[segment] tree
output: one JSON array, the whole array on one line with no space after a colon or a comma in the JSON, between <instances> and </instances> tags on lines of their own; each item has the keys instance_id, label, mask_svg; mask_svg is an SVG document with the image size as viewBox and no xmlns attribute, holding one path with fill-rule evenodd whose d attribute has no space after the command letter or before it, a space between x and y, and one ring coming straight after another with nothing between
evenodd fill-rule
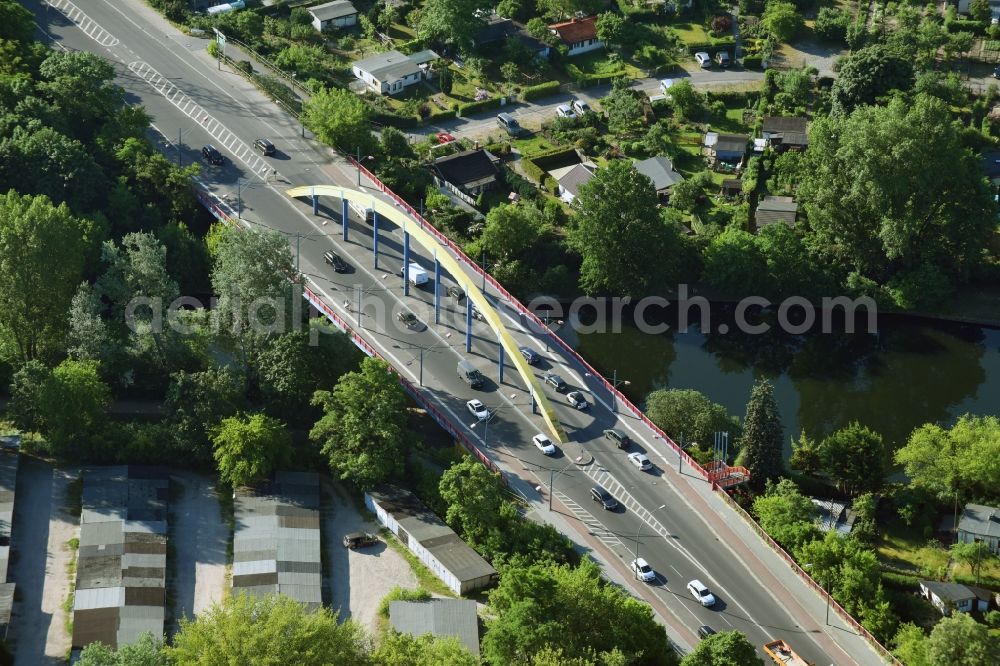
<instances>
[{"instance_id":1,"label":"tree","mask_svg":"<svg viewBox=\"0 0 1000 666\"><path fill-rule=\"evenodd\" d=\"M816 120L810 128L810 147L805 156L799 193L811 226L805 241L823 264L846 267L858 279L889 287L904 285L905 279L931 267L948 283L968 274L978 262L983 244L995 221L994 207L975 160L965 147L945 102L920 94L913 102L894 98L887 107L862 107L846 117L833 116ZM892 296L905 307L912 307L926 300L927 293L912 289Z\"/></svg>"},{"instance_id":2,"label":"tree","mask_svg":"<svg viewBox=\"0 0 1000 666\"><path fill-rule=\"evenodd\" d=\"M114 84L115 70L109 61L95 54L82 51L51 50L39 67L36 85L37 91L51 103L70 137L89 143L107 121L115 117L117 108L123 105L121 97L123 90Z\"/></svg>"},{"instance_id":3,"label":"tree","mask_svg":"<svg viewBox=\"0 0 1000 666\"><path fill-rule=\"evenodd\" d=\"M686 212L693 212L704 198L705 188L712 185L711 173L707 171L702 171L675 184L670 193L670 205L678 210Z\"/></svg>"},{"instance_id":4,"label":"tree","mask_svg":"<svg viewBox=\"0 0 1000 666\"><path fill-rule=\"evenodd\" d=\"M650 180L638 172L629 161L614 160L581 187L574 204L578 211L575 228L570 235L570 244L583 258L580 274L580 285L587 293L608 292L617 295L640 294L661 283L668 277L672 258L681 245L678 232L662 221L657 210L657 197Z\"/></svg>"},{"instance_id":5,"label":"tree","mask_svg":"<svg viewBox=\"0 0 1000 666\"><path fill-rule=\"evenodd\" d=\"M235 415L243 404L239 379L227 368L214 367L200 372L179 371L171 375L171 382L168 387L164 404L167 423L175 441L178 450L193 457L195 461L206 463L213 459L210 435L221 419Z\"/></svg>"},{"instance_id":6,"label":"tree","mask_svg":"<svg viewBox=\"0 0 1000 666\"><path fill-rule=\"evenodd\" d=\"M621 46L624 37L626 32L627 21L622 15L611 12L605 12L598 17L596 23L596 30L598 38L605 44L616 46Z\"/></svg>"},{"instance_id":7,"label":"tree","mask_svg":"<svg viewBox=\"0 0 1000 666\"><path fill-rule=\"evenodd\" d=\"M989 0L972 0L969 4L969 12L973 19L984 23L990 21L992 16L992 11L990 5Z\"/></svg>"},{"instance_id":8,"label":"tree","mask_svg":"<svg viewBox=\"0 0 1000 666\"><path fill-rule=\"evenodd\" d=\"M774 287L769 279L767 263L767 258L759 247L755 236L732 224L712 239L704 252L704 277L712 286L731 294L768 294L774 292Z\"/></svg>"},{"instance_id":9,"label":"tree","mask_svg":"<svg viewBox=\"0 0 1000 666\"><path fill-rule=\"evenodd\" d=\"M1000 662L1000 639L989 632L988 628L974 619L967 613L958 612L940 620L931 633L927 643L927 656L931 664L947 664L951 666L974 666Z\"/></svg>"},{"instance_id":10,"label":"tree","mask_svg":"<svg viewBox=\"0 0 1000 666\"><path fill-rule=\"evenodd\" d=\"M912 623L902 625L893 640L896 648L893 652L906 666L933 666L929 659L927 652L928 646L928 637L922 628Z\"/></svg>"},{"instance_id":11,"label":"tree","mask_svg":"<svg viewBox=\"0 0 1000 666\"><path fill-rule=\"evenodd\" d=\"M291 435L281 421L261 413L240 415L224 418L211 432L214 454L221 479L235 488L250 485L267 476L276 469L288 464L291 459Z\"/></svg>"},{"instance_id":12,"label":"tree","mask_svg":"<svg viewBox=\"0 0 1000 666\"><path fill-rule=\"evenodd\" d=\"M55 454L85 457L94 437L102 432L106 419L106 410L112 400L110 391L100 378L97 363L92 361L76 361L67 359L58 365L46 379L38 396L37 411L50 447Z\"/></svg>"},{"instance_id":13,"label":"tree","mask_svg":"<svg viewBox=\"0 0 1000 666\"><path fill-rule=\"evenodd\" d=\"M762 488L768 479L773 479L780 475L783 469L783 429L778 409L774 398L773 387L770 381L763 379L755 382L747 405L746 416L743 423L743 434L740 440L741 458L751 475L752 483Z\"/></svg>"},{"instance_id":14,"label":"tree","mask_svg":"<svg viewBox=\"0 0 1000 666\"><path fill-rule=\"evenodd\" d=\"M804 25L804 20L794 3L770 0L766 5L761 21L764 27L780 42L787 42L795 37Z\"/></svg>"},{"instance_id":15,"label":"tree","mask_svg":"<svg viewBox=\"0 0 1000 666\"><path fill-rule=\"evenodd\" d=\"M808 437L804 429L797 440L792 439L792 452L789 462L790 468L803 472L807 474L814 475L820 471L822 464L819 449L819 443L814 439Z\"/></svg>"},{"instance_id":16,"label":"tree","mask_svg":"<svg viewBox=\"0 0 1000 666\"><path fill-rule=\"evenodd\" d=\"M217 306L213 313L222 329L236 341L247 390L256 386L258 357L268 336L284 333L296 318L297 307L301 304L289 280L296 275L288 240L276 231L248 231L230 230L221 236L214 250L211 278L213 289L219 295Z\"/></svg>"},{"instance_id":17,"label":"tree","mask_svg":"<svg viewBox=\"0 0 1000 666\"><path fill-rule=\"evenodd\" d=\"M843 60L837 77L832 89L832 93L835 112L848 113L860 105L873 104L881 97L893 90L907 91L913 84L913 66L910 58L885 45L876 44L853 52Z\"/></svg>"},{"instance_id":18,"label":"tree","mask_svg":"<svg viewBox=\"0 0 1000 666\"><path fill-rule=\"evenodd\" d=\"M882 436L855 421L847 426L830 434L822 441L819 451L824 470L838 486L849 494L855 495L860 491L876 491L882 486L887 470L887 454Z\"/></svg>"},{"instance_id":19,"label":"tree","mask_svg":"<svg viewBox=\"0 0 1000 666\"><path fill-rule=\"evenodd\" d=\"M542 211L530 204L519 204L515 205L503 204L492 208L486 216L486 223L478 240L470 246L470 256L479 256L484 252L494 261L507 261L529 258L533 249L537 248L548 229Z\"/></svg>"},{"instance_id":20,"label":"tree","mask_svg":"<svg viewBox=\"0 0 1000 666\"><path fill-rule=\"evenodd\" d=\"M503 63L500 68L501 76L503 80L509 83L515 82L520 77L520 70L517 63L508 61Z\"/></svg>"},{"instance_id":21,"label":"tree","mask_svg":"<svg viewBox=\"0 0 1000 666\"><path fill-rule=\"evenodd\" d=\"M816 508L811 499L801 494L794 482L788 479L782 479L777 483L767 482L765 494L757 497L753 503L753 510L761 527L776 540L791 550L796 550L819 536L819 532L815 525Z\"/></svg>"},{"instance_id":22,"label":"tree","mask_svg":"<svg viewBox=\"0 0 1000 666\"><path fill-rule=\"evenodd\" d=\"M304 80L308 80L312 78L319 78L323 72L326 53L323 47L316 45L292 44L280 50L275 56L275 63L282 69L293 73ZM244 12L240 14L252 14L249 12Z\"/></svg>"},{"instance_id":23,"label":"tree","mask_svg":"<svg viewBox=\"0 0 1000 666\"><path fill-rule=\"evenodd\" d=\"M278 666L293 663L299 666L324 666L328 664L368 664L368 642L363 629L351 619L338 624L336 614L322 607L310 613L304 605L284 595L253 596L237 593L192 619L183 618L169 654L176 666L201 666L207 664L256 664L262 666Z\"/></svg>"},{"instance_id":24,"label":"tree","mask_svg":"<svg viewBox=\"0 0 1000 666\"><path fill-rule=\"evenodd\" d=\"M843 10L831 7L821 7L817 16L814 29L820 39L830 42L845 43L848 29L852 22L851 14Z\"/></svg>"},{"instance_id":25,"label":"tree","mask_svg":"<svg viewBox=\"0 0 1000 666\"><path fill-rule=\"evenodd\" d=\"M695 442L707 449L716 432L730 432L738 440L740 426L737 419L729 415L726 409L722 405L712 402L704 395L694 389L662 389L651 392L646 398L646 414L652 421L672 438L679 441Z\"/></svg>"},{"instance_id":26,"label":"tree","mask_svg":"<svg viewBox=\"0 0 1000 666\"><path fill-rule=\"evenodd\" d=\"M617 136L628 136L636 133L643 124L644 116L642 104L636 91L616 81L611 91L601 100L602 106L608 117L608 129Z\"/></svg>"},{"instance_id":27,"label":"tree","mask_svg":"<svg viewBox=\"0 0 1000 666\"><path fill-rule=\"evenodd\" d=\"M322 407L324 414L311 430L310 438L322 447L322 453L329 458L331 469L342 479L349 479L361 489L369 489L383 482L397 477L402 473L404 452L407 439L405 396L396 376L384 361L367 357L362 360L360 371L347 373L341 377L332 391L316 391L311 403Z\"/></svg>"},{"instance_id":28,"label":"tree","mask_svg":"<svg viewBox=\"0 0 1000 666\"><path fill-rule=\"evenodd\" d=\"M6 413L19 429L30 432L41 432L44 426L43 418L40 409L40 403L43 390L51 375L51 370L41 362L37 360L28 360L13 375L10 387L10 402Z\"/></svg>"},{"instance_id":29,"label":"tree","mask_svg":"<svg viewBox=\"0 0 1000 666\"><path fill-rule=\"evenodd\" d=\"M389 126L382 129L380 140L380 152L383 157L390 160L409 159L415 159L416 156L405 134L400 130L394 127Z\"/></svg>"},{"instance_id":30,"label":"tree","mask_svg":"<svg viewBox=\"0 0 1000 666\"><path fill-rule=\"evenodd\" d=\"M960 542L951 545L950 550L952 559L968 566L976 580L976 585L978 585L982 568L985 564L991 563L996 557L986 542Z\"/></svg>"},{"instance_id":31,"label":"tree","mask_svg":"<svg viewBox=\"0 0 1000 666\"><path fill-rule=\"evenodd\" d=\"M120 645L117 649L113 649L99 642L91 643L83 649L77 662L81 666L172 666L162 640L149 633L140 634L138 641L133 643Z\"/></svg>"},{"instance_id":32,"label":"tree","mask_svg":"<svg viewBox=\"0 0 1000 666\"><path fill-rule=\"evenodd\" d=\"M73 359L96 361L100 363L103 371L109 375L115 375L122 356L123 341L111 328L102 315L104 309L99 295L89 283L83 282L79 287L71 302L69 314L69 332L67 338L67 352Z\"/></svg>"},{"instance_id":33,"label":"tree","mask_svg":"<svg viewBox=\"0 0 1000 666\"><path fill-rule=\"evenodd\" d=\"M694 120L702 116L705 110L706 100L705 94L699 91L686 79L674 82L669 91L670 100L676 109L678 117L685 120Z\"/></svg>"},{"instance_id":34,"label":"tree","mask_svg":"<svg viewBox=\"0 0 1000 666\"><path fill-rule=\"evenodd\" d=\"M668 665L677 663L676 656L668 645L664 629L654 620L651 608L601 578L599 567L588 559L576 567L540 563L502 567L499 585L488 596L493 615L487 622L488 630L482 640L482 655L491 664L525 663L545 648L562 647L564 659L601 657L619 650L626 659L620 663L642 662Z\"/></svg>"},{"instance_id":35,"label":"tree","mask_svg":"<svg viewBox=\"0 0 1000 666\"><path fill-rule=\"evenodd\" d=\"M426 42L442 45L452 45L461 52L467 52L471 50L477 33L484 23L480 16L479 11L487 8L491 4L483 0L428 0L423 5L417 30L418 37Z\"/></svg>"},{"instance_id":36,"label":"tree","mask_svg":"<svg viewBox=\"0 0 1000 666\"><path fill-rule=\"evenodd\" d=\"M711 635L700 641L693 651L687 654L681 662L681 666L751 666L758 665L763 666L763 660L757 655L756 648L741 631L726 631Z\"/></svg>"},{"instance_id":37,"label":"tree","mask_svg":"<svg viewBox=\"0 0 1000 666\"><path fill-rule=\"evenodd\" d=\"M380 666L478 666L479 660L463 646L457 637L426 634L418 637L408 634L390 630L382 637L377 649L372 653L372 661Z\"/></svg>"},{"instance_id":38,"label":"tree","mask_svg":"<svg viewBox=\"0 0 1000 666\"><path fill-rule=\"evenodd\" d=\"M54 356L62 350L68 319L67 314L74 294L83 277L84 266L99 241L95 229L88 223L72 216L66 204L56 207L45 197L20 196L13 190L0 196L0 288L0 355L14 357L20 362L42 357Z\"/></svg>"},{"instance_id":39,"label":"tree","mask_svg":"<svg viewBox=\"0 0 1000 666\"><path fill-rule=\"evenodd\" d=\"M305 123L324 143L336 147L349 154L354 154L359 148L363 155L372 153L375 146L375 140L371 133L371 109L361 98L346 89L336 88L329 88L314 92L304 105L304 115Z\"/></svg>"}]
</instances>

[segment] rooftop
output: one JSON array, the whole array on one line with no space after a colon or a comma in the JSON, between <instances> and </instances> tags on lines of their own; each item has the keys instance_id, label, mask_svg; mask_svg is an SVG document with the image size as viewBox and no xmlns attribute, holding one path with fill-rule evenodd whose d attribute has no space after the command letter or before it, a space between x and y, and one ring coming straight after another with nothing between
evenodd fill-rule
<instances>
[{"instance_id":1,"label":"rooftop","mask_svg":"<svg viewBox=\"0 0 1000 666\"><path fill-rule=\"evenodd\" d=\"M557 34L563 42L570 45L590 39L597 39L596 24L596 16L581 18L574 18L569 21L549 25L550 30Z\"/></svg>"},{"instance_id":2,"label":"rooftop","mask_svg":"<svg viewBox=\"0 0 1000 666\"><path fill-rule=\"evenodd\" d=\"M755 222L758 229L764 226L778 222L783 222L791 226L795 223L798 205L792 197L776 196L764 196L759 203L755 215Z\"/></svg>"},{"instance_id":3,"label":"rooftop","mask_svg":"<svg viewBox=\"0 0 1000 666\"><path fill-rule=\"evenodd\" d=\"M766 133L775 133L792 132L805 133L807 130L807 119L802 117L772 116L763 118L762 131Z\"/></svg>"},{"instance_id":4,"label":"rooftop","mask_svg":"<svg viewBox=\"0 0 1000 666\"><path fill-rule=\"evenodd\" d=\"M420 70L420 65L439 58L437 54L429 49L415 54L407 55L395 50L391 50L353 63L353 66L368 73L377 80L384 82L390 82L412 74Z\"/></svg>"},{"instance_id":5,"label":"rooftop","mask_svg":"<svg viewBox=\"0 0 1000 666\"><path fill-rule=\"evenodd\" d=\"M579 194L579 188L593 177L596 167L588 163L580 163L550 171L550 176L556 180L561 187L575 196Z\"/></svg>"},{"instance_id":6,"label":"rooftop","mask_svg":"<svg viewBox=\"0 0 1000 666\"><path fill-rule=\"evenodd\" d=\"M461 186L478 182L491 177L496 177L499 173L496 163L497 159L490 153L482 148L477 150L468 150L434 160L433 165L443 179L455 185Z\"/></svg>"},{"instance_id":7,"label":"rooftop","mask_svg":"<svg viewBox=\"0 0 1000 666\"><path fill-rule=\"evenodd\" d=\"M1000 508L970 503L966 504L959 520L958 529L968 533L1000 538Z\"/></svg>"},{"instance_id":8,"label":"rooftop","mask_svg":"<svg viewBox=\"0 0 1000 666\"><path fill-rule=\"evenodd\" d=\"M639 162L635 165L637 170L642 174L647 176L653 181L654 189L659 192L668 188L684 180L680 173L676 171L669 157L663 156L655 156Z\"/></svg>"},{"instance_id":9,"label":"rooftop","mask_svg":"<svg viewBox=\"0 0 1000 666\"><path fill-rule=\"evenodd\" d=\"M932 592L939 598L943 600L959 601L972 598L977 597L977 593L971 587L960 583L924 580L919 580L920 585Z\"/></svg>"},{"instance_id":10,"label":"rooftop","mask_svg":"<svg viewBox=\"0 0 1000 666\"><path fill-rule=\"evenodd\" d=\"M429 601L418 602L404 601L391 601L389 609L390 621L394 629L402 633L409 633L416 637L428 634L439 636L455 636L475 655L479 655L479 638L477 608L476 602L469 600L434 599Z\"/></svg>"},{"instance_id":11,"label":"rooftop","mask_svg":"<svg viewBox=\"0 0 1000 666\"><path fill-rule=\"evenodd\" d=\"M738 134L730 134L718 133L714 145L715 152L737 152L741 154L745 153L750 136Z\"/></svg>"},{"instance_id":12,"label":"rooftop","mask_svg":"<svg viewBox=\"0 0 1000 666\"><path fill-rule=\"evenodd\" d=\"M308 8L308 12L315 18L321 21L327 21L352 15L358 13L356 9L349 0L337 0L318 5Z\"/></svg>"}]
</instances>

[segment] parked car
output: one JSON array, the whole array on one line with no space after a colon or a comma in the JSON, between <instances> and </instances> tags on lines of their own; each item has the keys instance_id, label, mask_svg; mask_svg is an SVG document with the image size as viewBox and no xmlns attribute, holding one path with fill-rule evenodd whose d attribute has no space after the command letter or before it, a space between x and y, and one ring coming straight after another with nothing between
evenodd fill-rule
<instances>
[{"instance_id":1,"label":"parked car","mask_svg":"<svg viewBox=\"0 0 1000 666\"><path fill-rule=\"evenodd\" d=\"M660 80L660 90L667 100L671 99L669 92L674 83L674 79L666 79Z\"/></svg>"},{"instance_id":2,"label":"parked car","mask_svg":"<svg viewBox=\"0 0 1000 666\"><path fill-rule=\"evenodd\" d=\"M371 533L365 532L353 532L344 536L343 541L344 548L355 549L376 544L380 541L377 536Z\"/></svg>"},{"instance_id":3,"label":"parked car","mask_svg":"<svg viewBox=\"0 0 1000 666\"><path fill-rule=\"evenodd\" d=\"M725 68L729 67L731 63L729 53L726 51L719 51L716 55L716 59L720 67Z\"/></svg>"},{"instance_id":4,"label":"parked car","mask_svg":"<svg viewBox=\"0 0 1000 666\"><path fill-rule=\"evenodd\" d=\"M612 510L618 507L618 501L605 489L599 485L595 485L591 490L591 495L593 500L600 503L605 510Z\"/></svg>"},{"instance_id":5,"label":"parked car","mask_svg":"<svg viewBox=\"0 0 1000 666\"><path fill-rule=\"evenodd\" d=\"M635 577L644 582L654 582L656 579L656 573L648 563L642 558L636 558L631 561L630 567Z\"/></svg>"},{"instance_id":6,"label":"parked car","mask_svg":"<svg viewBox=\"0 0 1000 666\"><path fill-rule=\"evenodd\" d=\"M628 449L631 443L629 436L616 429L605 429L603 432L606 439L613 441L619 449Z\"/></svg>"},{"instance_id":7,"label":"parked car","mask_svg":"<svg viewBox=\"0 0 1000 666\"><path fill-rule=\"evenodd\" d=\"M710 55L706 52L695 52L695 58L699 65L703 68L710 68L712 60Z\"/></svg>"},{"instance_id":8,"label":"parked car","mask_svg":"<svg viewBox=\"0 0 1000 666\"><path fill-rule=\"evenodd\" d=\"M705 585L700 580L696 579L689 582L687 586L688 591L705 607L711 607L716 603L716 599Z\"/></svg>"},{"instance_id":9,"label":"parked car","mask_svg":"<svg viewBox=\"0 0 1000 666\"><path fill-rule=\"evenodd\" d=\"M537 449L545 455L553 455L556 449L554 445L546 435L539 433L532 438L533 443Z\"/></svg>"},{"instance_id":10,"label":"parked car","mask_svg":"<svg viewBox=\"0 0 1000 666\"><path fill-rule=\"evenodd\" d=\"M260 152L263 156L271 156L276 153L276 149L273 143L269 140L265 138L259 138L254 141L254 148Z\"/></svg>"},{"instance_id":11,"label":"parked car","mask_svg":"<svg viewBox=\"0 0 1000 666\"><path fill-rule=\"evenodd\" d=\"M348 271L348 265L336 252L330 251L326 251L324 254L324 261L333 268L334 272L341 273Z\"/></svg>"},{"instance_id":12,"label":"parked car","mask_svg":"<svg viewBox=\"0 0 1000 666\"><path fill-rule=\"evenodd\" d=\"M481 401L477 399L472 399L466 402L469 411L481 421L486 420L489 416L489 411Z\"/></svg>"},{"instance_id":13,"label":"parked car","mask_svg":"<svg viewBox=\"0 0 1000 666\"><path fill-rule=\"evenodd\" d=\"M572 108L567 104L563 104L556 107L556 113L557 117L573 119L576 115Z\"/></svg>"},{"instance_id":14,"label":"parked car","mask_svg":"<svg viewBox=\"0 0 1000 666\"><path fill-rule=\"evenodd\" d=\"M522 356L529 365L535 365L539 360L539 356L537 352L530 348L526 346L522 346L518 348Z\"/></svg>"},{"instance_id":15,"label":"parked car","mask_svg":"<svg viewBox=\"0 0 1000 666\"><path fill-rule=\"evenodd\" d=\"M439 144L445 144L456 141L456 139L453 135L447 132L442 131L436 134L436 139Z\"/></svg>"},{"instance_id":16,"label":"parked car","mask_svg":"<svg viewBox=\"0 0 1000 666\"><path fill-rule=\"evenodd\" d=\"M397 314L397 320L405 325L408 329L419 332L425 330L426 326L412 313L408 311L402 311Z\"/></svg>"},{"instance_id":17,"label":"parked car","mask_svg":"<svg viewBox=\"0 0 1000 666\"><path fill-rule=\"evenodd\" d=\"M574 99L572 103L572 107L576 115L581 116L592 111L591 107L587 103L583 101L578 99Z\"/></svg>"},{"instance_id":18,"label":"parked car","mask_svg":"<svg viewBox=\"0 0 1000 666\"><path fill-rule=\"evenodd\" d=\"M645 471L651 469L652 465L650 461L646 455L638 452L635 452L628 454L629 461L641 471Z\"/></svg>"},{"instance_id":19,"label":"parked car","mask_svg":"<svg viewBox=\"0 0 1000 666\"><path fill-rule=\"evenodd\" d=\"M573 391L566 394L567 402L579 410L586 410L589 406L582 392L578 391Z\"/></svg>"},{"instance_id":20,"label":"parked car","mask_svg":"<svg viewBox=\"0 0 1000 666\"><path fill-rule=\"evenodd\" d=\"M523 131L517 120L510 114L505 112L497 115L497 123L502 128L512 137L519 137L523 132Z\"/></svg>"},{"instance_id":21,"label":"parked car","mask_svg":"<svg viewBox=\"0 0 1000 666\"><path fill-rule=\"evenodd\" d=\"M997 79L1000 79L1000 65L999 65L994 69L993 73L993 77Z\"/></svg>"},{"instance_id":22,"label":"parked car","mask_svg":"<svg viewBox=\"0 0 1000 666\"><path fill-rule=\"evenodd\" d=\"M209 164L216 165L222 165L226 162L224 157L213 145L205 145L202 149L202 156Z\"/></svg>"},{"instance_id":23,"label":"parked car","mask_svg":"<svg viewBox=\"0 0 1000 666\"><path fill-rule=\"evenodd\" d=\"M544 381L559 392L563 392L567 389L567 385L563 379L558 375L553 373L544 374Z\"/></svg>"},{"instance_id":24,"label":"parked car","mask_svg":"<svg viewBox=\"0 0 1000 666\"><path fill-rule=\"evenodd\" d=\"M717 633L713 628L707 625L700 625L697 630L698 636L703 639L708 637Z\"/></svg>"}]
</instances>

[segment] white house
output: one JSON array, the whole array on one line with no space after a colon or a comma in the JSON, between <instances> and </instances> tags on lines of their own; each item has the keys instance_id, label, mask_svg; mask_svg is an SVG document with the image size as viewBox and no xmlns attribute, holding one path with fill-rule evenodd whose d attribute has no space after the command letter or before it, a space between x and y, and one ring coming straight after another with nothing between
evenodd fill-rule
<instances>
[{"instance_id":1,"label":"white house","mask_svg":"<svg viewBox=\"0 0 1000 666\"><path fill-rule=\"evenodd\" d=\"M431 78L429 63L439 58L435 52L427 50L411 55L406 55L394 50L352 63L352 71L356 78L366 83L370 89L379 94L395 94L425 78Z\"/></svg>"},{"instance_id":2,"label":"white house","mask_svg":"<svg viewBox=\"0 0 1000 666\"><path fill-rule=\"evenodd\" d=\"M307 10L312 17L312 25L319 33L329 29L351 27L356 25L358 20L358 12L349 0L336 0L312 7Z\"/></svg>"},{"instance_id":3,"label":"white house","mask_svg":"<svg viewBox=\"0 0 1000 666\"><path fill-rule=\"evenodd\" d=\"M989 607L991 592L982 588L949 582L945 582L921 580L919 582L921 594L929 601L944 615L950 615L953 610L966 613L974 611L985 612Z\"/></svg>"},{"instance_id":4,"label":"white house","mask_svg":"<svg viewBox=\"0 0 1000 666\"><path fill-rule=\"evenodd\" d=\"M592 16L584 18L574 18L570 21L549 25L550 31L557 36L563 44L567 46L569 56L573 56L599 49L604 48L603 43L598 39L596 29L596 17Z\"/></svg>"},{"instance_id":5,"label":"white house","mask_svg":"<svg viewBox=\"0 0 1000 666\"><path fill-rule=\"evenodd\" d=\"M592 162L584 162L552 170L548 174L558 183L558 195L565 203L572 203L578 194L580 187L592 178L597 168Z\"/></svg>"},{"instance_id":6,"label":"white house","mask_svg":"<svg viewBox=\"0 0 1000 666\"><path fill-rule=\"evenodd\" d=\"M1000 509L993 507L969 503L965 505L958 524L958 540L963 543L971 543L982 542L987 544L992 552L1000 554Z\"/></svg>"}]
</instances>

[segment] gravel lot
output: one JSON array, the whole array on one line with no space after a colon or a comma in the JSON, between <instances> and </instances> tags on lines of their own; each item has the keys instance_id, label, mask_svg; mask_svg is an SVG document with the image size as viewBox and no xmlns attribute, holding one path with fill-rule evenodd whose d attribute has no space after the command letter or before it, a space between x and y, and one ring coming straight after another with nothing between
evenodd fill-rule
<instances>
[{"instance_id":1,"label":"gravel lot","mask_svg":"<svg viewBox=\"0 0 1000 666\"><path fill-rule=\"evenodd\" d=\"M171 587L173 593L175 622L183 617L197 615L222 599L226 584L225 573L227 544L230 537L229 530L221 515L219 502L215 493L215 479L209 475L177 470L169 476L175 487L171 500L171 541L175 554L175 569Z\"/></svg>"},{"instance_id":2,"label":"gravel lot","mask_svg":"<svg viewBox=\"0 0 1000 666\"><path fill-rule=\"evenodd\" d=\"M20 462L15 503L10 577L17 585L12 619L7 640L17 663L32 666L50 664L63 664L69 652L71 638L66 627L66 617L62 605L69 591L70 579L67 568L72 556L66 542L79 535L78 519L64 511L66 488L78 475L79 470L54 468L48 463L23 455Z\"/></svg>"},{"instance_id":3,"label":"gravel lot","mask_svg":"<svg viewBox=\"0 0 1000 666\"><path fill-rule=\"evenodd\" d=\"M324 544L327 550L325 587L333 592L324 598L334 610L340 610L340 619L352 618L371 630L377 625L377 606L394 586L417 588L417 580L405 559L383 543L359 550L345 549L341 542L343 535L353 531L378 531L378 526L366 511L361 511L345 489L335 481L324 479L322 484Z\"/></svg>"}]
</instances>

